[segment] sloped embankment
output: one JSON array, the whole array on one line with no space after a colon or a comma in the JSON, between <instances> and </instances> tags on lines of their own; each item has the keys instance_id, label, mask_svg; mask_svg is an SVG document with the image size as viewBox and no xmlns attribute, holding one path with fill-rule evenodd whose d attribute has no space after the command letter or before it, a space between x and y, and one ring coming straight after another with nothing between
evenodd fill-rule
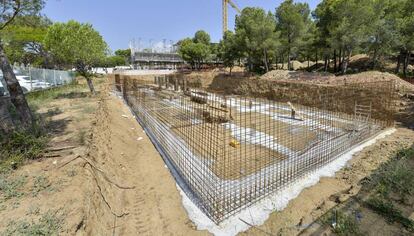
<instances>
[{"instance_id":1,"label":"sloped embankment","mask_svg":"<svg viewBox=\"0 0 414 236\"><path fill-rule=\"evenodd\" d=\"M176 235L205 235L205 232L196 231L189 221L181 202L181 197L176 187L175 181L166 167L161 157L127 107L123 104L122 100L112 95L106 95L99 103L99 108L95 119L90 146L86 157L93 165L88 164L95 187L90 190L90 197L85 233L90 235L168 235L172 233Z\"/></svg>"}]
</instances>

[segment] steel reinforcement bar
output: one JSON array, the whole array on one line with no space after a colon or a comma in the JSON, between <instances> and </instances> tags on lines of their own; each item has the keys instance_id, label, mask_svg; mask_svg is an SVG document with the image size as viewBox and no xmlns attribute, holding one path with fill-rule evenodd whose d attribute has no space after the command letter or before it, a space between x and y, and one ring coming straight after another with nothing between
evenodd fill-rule
<instances>
[{"instance_id":1,"label":"steel reinforcement bar","mask_svg":"<svg viewBox=\"0 0 414 236\"><path fill-rule=\"evenodd\" d=\"M381 94L389 94L389 98L382 96L379 102L375 95L378 91L367 85L361 86L354 84L340 88L318 90L319 95L301 103L301 98L279 99L270 100L265 98L219 95L189 88L175 77L157 77L153 80L142 80L122 78L118 76L115 80L115 90L120 92L165 159L178 175L181 183L189 196L204 213L216 223L220 222L270 194L285 188L332 161L343 153L392 124L390 120L378 119L378 112L388 112L392 103L392 84L383 84ZM304 88L293 85L292 90Z\"/></svg>"}]
</instances>

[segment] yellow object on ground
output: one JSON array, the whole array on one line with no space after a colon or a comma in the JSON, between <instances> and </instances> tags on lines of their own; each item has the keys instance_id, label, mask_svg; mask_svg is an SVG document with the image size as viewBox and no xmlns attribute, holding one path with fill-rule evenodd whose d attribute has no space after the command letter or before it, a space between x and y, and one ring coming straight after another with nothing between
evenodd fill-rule
<instances>
[{"instance_id":1,"label":"yellow object on ground","mask_svg":"<svg viewBox=\"0 0 414 236\"><path fill-rule=\"evenodd\" d=\"M233 140L228 144L231 146L235 148L239 147L240 146L240 142L237 141L237 140Z\"/></svg>"}]
</instances>

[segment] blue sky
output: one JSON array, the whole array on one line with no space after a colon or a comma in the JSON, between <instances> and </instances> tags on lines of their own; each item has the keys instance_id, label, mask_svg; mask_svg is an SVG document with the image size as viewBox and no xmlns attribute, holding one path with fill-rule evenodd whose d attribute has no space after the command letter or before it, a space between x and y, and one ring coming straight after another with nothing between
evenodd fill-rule
<instances>
[{"instance_id":1,"label":"blue sky","mask_svg":"<svg viewBox=\"0 0 414 236\"><path fill-rule=\"evenodd\" d=\"M129 41L133 38L148 42L152 39L156 41L161 41L164 39L176 41L185 37L191 37L197 30L202 29L206 30L211 36L212 40L216 42L220 40L222 32L221 13L221 0L112 0L47 0L43 13L54 21L64 22L73 19L82 22L91 23L101 34L109 45L112 50L123 48L128 48ZM248 6L260 7L274 12L276 8L283 0L233 0L241 9ZM233 30L235 16L236 12L229 7L229 27ZM320 1L320 0L301 1L307 2L313 10Z\"/></svg>"}]
</instances>

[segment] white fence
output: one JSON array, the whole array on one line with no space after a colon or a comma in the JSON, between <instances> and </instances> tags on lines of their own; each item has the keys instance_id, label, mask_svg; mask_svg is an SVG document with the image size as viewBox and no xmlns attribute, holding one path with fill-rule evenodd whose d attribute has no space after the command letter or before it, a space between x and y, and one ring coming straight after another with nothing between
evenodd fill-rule
<instances>
[{"instance_id":1,"label":"white fence","mask_svg":"<svg viewBox=\"0 0 414 236\"><path fill-rule=\"evenodd\" d=\"M40 90L63 85L71 83L75 77L75 73L70 71L66 71L45 69L29 67L18 66L14 66L13 69L17 79L24 92L28 92ZM0 96L4 96L8 95L7 88L3 76L3 74L0 69Z\"/></svg>"}]
</instances>

